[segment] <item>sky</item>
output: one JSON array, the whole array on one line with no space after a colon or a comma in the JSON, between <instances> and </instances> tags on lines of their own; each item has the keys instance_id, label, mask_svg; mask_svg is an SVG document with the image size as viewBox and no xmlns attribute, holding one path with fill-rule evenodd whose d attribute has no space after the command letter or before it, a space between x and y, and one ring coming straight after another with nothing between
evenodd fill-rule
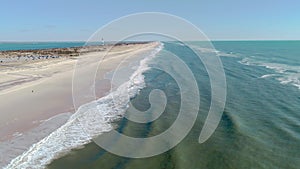
<instances>
[{"instance_id":1,"label":"sky","mask_svg":"<svg viewBox=\"0 0 300 169\"><path fill-rule=\"evenodd\" d=\"M196 0L160 0L108 0L104 1L98 0L84 0L84 1L70 0L1 0L0 11L0 41L85 41L98 29L114 20L127 15L142 12L162 12L171 14L185 19L195 25L206 34L209 39L214 40L300 40L300 1L296 0Z\"/></svg>"}]
</instances>

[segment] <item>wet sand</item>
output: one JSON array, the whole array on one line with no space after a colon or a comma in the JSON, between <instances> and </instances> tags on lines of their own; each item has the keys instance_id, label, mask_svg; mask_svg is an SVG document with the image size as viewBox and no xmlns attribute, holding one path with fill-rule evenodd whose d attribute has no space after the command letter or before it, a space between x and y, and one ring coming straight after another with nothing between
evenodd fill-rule
<instances>
[{"instance_id":1,"label":"wet sand","mask_svg":"<svg viewBox=\"0 0 300 169\"><path fill-rule=\"evenodd\" d=\"M5 64L3 63L0 64L0 117L0 147L4 145L9 146L13 139L41 125L43 121L52 117L63 113L75 111L73 103L72 92L72 79L75 65L79 57L86 57L84 64L77 65L76 69L81 69L82 74L78 75L82 78L79 91L82 91L82 99L75 103L85 103L91 101L89 97L85 97L85 92L93 82L88 80L86 75L89 75L91 68L99 66L99 59L109 52L102 61L95 78L97 83L96 90L96 94L97 98L104 96L111 88L110 80L104 78L105 74L117 68L121 60L127 59L131 60L141 56L142 53L148 50L151 50L159 44L156 43L149 43L145 44L137 44L121 45L115 46L108 52L109 48L104 46L102 51L85 53L77 57L62 57L45 60L24 62L13 62ZM0 166L2 166L25 150L14 151L9 149L1 150ZM67 114L63 120L55 124L57 128L67 120ZM30 144L39 141L32 138ZM44 134L47 134L55 129L52 129ZM27 146L20 148L26 150ZM21 139L26 142L26 137Z\"/></svg>"}]
</instances>

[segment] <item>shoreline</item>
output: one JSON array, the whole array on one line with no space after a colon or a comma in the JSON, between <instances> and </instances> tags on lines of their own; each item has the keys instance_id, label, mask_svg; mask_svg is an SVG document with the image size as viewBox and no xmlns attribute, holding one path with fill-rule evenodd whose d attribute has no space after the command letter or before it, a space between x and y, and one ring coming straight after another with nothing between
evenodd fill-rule
<instances>
[{"instance_id":1,"label":"shoreline","mask_svg":"<svg viewBox=\"0 0 300 169\"><path fill-rule=\"evenodd\" d=\"M0 125L1 130L0 134L1 142L12 140L19 136L13 134L23 134L37 127L43 123L42 121L63 113L75 111L72 98L72 81L73 69L76 63L74 59L70 60L66 59L53 65L47 61L44 66L39 65L43 62L34 63L30 63L31 67L22 68L21 70L7 70L7 72L18 71L24 72L28 74L36 72L42 73L41 79L11 87L15 89L6 92L0 91L0 99L4 103L0 105L0 109L2 113L1 124L6 124L1 126ZM137 59L139 55L148 50L152 50L158 43L148 43L146 44L133 44L116 46L110 52L107 58L103 60L102 66L102 70L98 71L96 79L97 81L97 98L103 97L110 91L111 87L109 80L104 78L106 73L114 70L118 66L119 61L127 57L131 60ZM100 60L97 57L97 53L93 52L86 54L80 56L82 57L87 57L91 60L83 67L79 69L84 69L84 67L97 66L94 60ZM10 154L10 160L1 157L1 166L10 161L15 156L20 154ZM90 101L83 99L83 103ZM4 157L5 152L1 153ZM52 72L49 75L48 71Z\"/></svg>"}]
</instances>

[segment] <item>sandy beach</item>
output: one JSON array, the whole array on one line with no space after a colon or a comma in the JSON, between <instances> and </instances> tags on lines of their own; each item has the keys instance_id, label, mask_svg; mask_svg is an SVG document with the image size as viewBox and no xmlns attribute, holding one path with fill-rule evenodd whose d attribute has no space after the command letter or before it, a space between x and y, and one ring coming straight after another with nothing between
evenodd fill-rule
<instances>
[{"instance_id":1,"label":"sandy beach","mask_svg":"<svg viewBox=\"0 0 300 169\"><path fill-rule=\"evenodd\" d=\"M88 82L84 79L90 72L91 68L98 67L98 71L95 79L97 84L96 89L96 94L97 98L104 96L111 88L111 84L109 79L105 79L105 74L117 68L120 62L125 59L131 60L141 58L143 53L151 50L157 46L157 43L146 43L142 44L130 44L118 45L111 48L111 46L105 46L99 47L97 51L88 51L72 53L68 56L64 55L53 57L55 55L49 55L49 58L33 59L39 56L35 56L27 60L17 59L21 57L1 53L0 60L2 59L0 66L0 111L1 115L0 122L0 149L1 153L0 161L1 167L7 164L10 160L18 155L28 148L26 145L31 145L39 140L63 124L75 110L74 108L72 94L72 79L76 63L79 57L86 58L84 64L76 66L77 69L81 69L83 74L81 75L82 79L82 99L77 102L83 104L90 101L90 97L84 97L84 91L94 82ZM107 53L107 54L99 66L99 58ZM42 127L45 122L52 124L52 127ZM33 133L37 138L31 138ZM18 147L13 150L11 147ZM32 134L25 134L31 132Z\"/></svg>"}]
</instances>

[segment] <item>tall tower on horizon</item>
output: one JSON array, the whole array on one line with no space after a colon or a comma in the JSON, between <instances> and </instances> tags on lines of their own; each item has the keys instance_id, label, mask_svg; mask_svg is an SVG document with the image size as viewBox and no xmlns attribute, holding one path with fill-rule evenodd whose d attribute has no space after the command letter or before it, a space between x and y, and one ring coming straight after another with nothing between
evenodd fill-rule
<instances>
[{"instance_id":1,"label":"tall tower on horizon","mask_svg":"<svg viewBox=\"0 0 300 169\"><path fill-rule=\"evenodd\" d=\"M102 37L101 41L102 39L102 45L104 46L105 45L103 37Z\"/></svg>"}]
</instances>

